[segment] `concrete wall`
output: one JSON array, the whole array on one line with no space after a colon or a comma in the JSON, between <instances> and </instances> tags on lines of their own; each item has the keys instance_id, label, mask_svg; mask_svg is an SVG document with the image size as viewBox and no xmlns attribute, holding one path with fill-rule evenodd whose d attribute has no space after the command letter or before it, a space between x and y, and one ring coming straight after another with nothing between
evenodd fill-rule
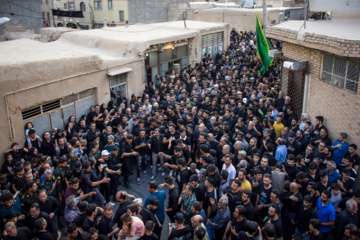
<instances>
[{"instance_id":1,"label":"concrete wall","mask_svg":"<svg viewBox=\"0 0 360 240\"><path fill-rule=\"evenodd\" d=\"M16 142L24 144L25 138L23 127L24 122L21 113L22 109L25 109L58 99L90 89L96 89L95 99L97 104L106 103L110 100L109 78L106 74L110 71L115 71L124 68L129 68L134 69L127 73L127 86L128 98L133 93L140 95L144 89L143 76L143 65L142 61L137 61L122 65L110 68L103 66L102 60L96 57L86 57L80 59L62 60L50 62L46 66L40 62L35 61L32 63L15 65L10 67L6 67L6 72L1 65L0 70L2 73L0 77L0 86L4 97L0 98L0 105L4 113L6 113L6 107L9 112L9 119L6 114L0 114L0 118L2 133L0 136L0 153L9 149L12 142ZM10 128L13 132L14 139L9 138L11 137ZM51 65L51 71L47 70ZM77 66L76 68L70 66Z\"/></svg>"},{"instance_id":2,"label":"concrete wall","mask_svg":"<svg viewBox=\"0 0 360 240\"><path fill-rule=\"evenodd\" d=\"M329 134L333 141L337 138L340 132L345 132L349 135L348 142L358 144L360 141L360 114L359 110L360 102L360 95L334 86L321 80L321 76L323 52L319 50L315 50L290 43L283 42L283 53L285 57L291 58L297 61L309 61L309 72L311 76L310 85L310 95L308 105L308 113L312 122L315 123L315 117L319 115L324 116L324 124L329 130Z\"/></svg>"},{"instance_id":3,"label":"concrete wall","mask_svg":"<svg viewBox=\"0 0 360 240\"><path fill-rule=\"evenodd\" d=\"M169 12L168 4L189 4L189 0L129 0L128 2L129 20L129 24L144 23L149 23L164 22L168 21L168 10Z\"/></svg>"},{"instance_id":4,"label":"concrete wall","mask_svg":"<svg viewBox=\"0 0 360 240\"><path fill-rule=\"evenodd\" d=\"M358 0L348 0L344 1L334 0L309 0L309 10L312 12L332 12L332 18L348 19L349 18L359 18L360 16L360 1Z\"/></svg>"},{"instance_id":5,"label":"concrete wall","mask_svg":"<svg viewBox=\"0 0 360 240\"><path fill-rule=\"evenodd\" d=\"M31 29L36 33L40 33L40 29L43 25L42 18L41 4L41 0L28 0L24 1L22 0L18 0L6 1L2 0L0 3L0 11L1 17L8 17L11 21L6 25L22 25L27 29ZM2 34L4 30L4 26L0 26L0 34ZM10 15L11 12L15 15Z\"/></svg>"},{"instance_id":6,"label":"concrete wall","mask_svg":"<svg viewBox=\"0 0 360 240\"><path fill-rule=\"evenodd\" d=\"M201 36L204 35L215 33L223 31L224 33L224 44L223 46L226 51L230 44L230 37L229 39L231 29L229 24L227 27L223 30L224 29L220 29L209 31L210 30L205 31L201 31L197 36L189 41L189 62L187 63L194 65L202 60L201 57Z\"/></svg>"},{"instance_id":7,"label":"concrete wall","mask_svg":"<svg viewBox=\"0 0 360 240\"><path fill-rule=\"evenodd\" d=\"M256 27L256 10L233 9L215 8L214 9L202 10L188 10L188 15L189 19L197 21L217 22L221 22L230 24L230 29L234 28L239 31L248 31L252 30L255 31ZM275 23L279 23L279 17L278 10L268 10L268 19L267 21L269 25ZM259 17L261 23L263 18L262 9L257 9Z\"/></svg>"}]
</instances>

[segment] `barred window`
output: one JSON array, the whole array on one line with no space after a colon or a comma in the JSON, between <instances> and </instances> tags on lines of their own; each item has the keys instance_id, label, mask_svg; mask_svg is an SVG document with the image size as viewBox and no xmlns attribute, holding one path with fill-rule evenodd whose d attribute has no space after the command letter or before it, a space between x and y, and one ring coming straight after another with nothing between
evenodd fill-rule
<instances>
[{"instance_id":1,"label":"barred window","mask_svg":"<svg viewBox=\"0 0 360 240\"><path fill-rule=\"evenodd\" d=\"M330 83L339 87L353 92L357 92L359 79L360 62L337 56L325 53L323 59L322 80L326 82Z\"/></svg>"}]
</instances>

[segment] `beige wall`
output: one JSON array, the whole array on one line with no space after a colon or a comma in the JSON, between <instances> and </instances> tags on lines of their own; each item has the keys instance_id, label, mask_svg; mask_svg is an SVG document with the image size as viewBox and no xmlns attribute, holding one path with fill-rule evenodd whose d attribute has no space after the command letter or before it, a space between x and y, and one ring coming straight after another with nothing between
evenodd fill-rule
<instances>
[{"instance_id":1,"label":"beige wall","mask_svg":"<svg viewBox=\"0 0 360 240\"><path fill-rule=\"evenodd\" d=\"M248 31L252 30L255 31L256 27L256 12L253 10L234 9L214 8L216 9L200 10L188 10L188 15L190 20L212 22L221 22L230 24L230 29L234 28L238 31ZM279 19L278 10L268 10L268 23L270 26L275 20L275 23L279 23ZM263 18L262 13L262 9L258 9L258 13L260 21L261 23Z\"/></svg>"},{"instance_id":2,"label":"beige wall","mask_svg":"<svg viewBox=\"0 0 360 240\"><path fill-rule=\"evenodd\" d=\"M76 24L78 20L80 25L89 25L91 28L94 14L93 13L93 4L91 5L92 0L82 0L80 1L74 1L75 3L75 11L80 11L80 3L83 2L85 3L85 10L83 13L84 18L73 18L72 21ZM64 4L70 2L67 0L55 0L57 1L53 1L53 5L54 9L58 9L66 11L70 10L68 9L70 8L64 9ZM55 22L54 26L56 27L58 22L59 23L67 23L72 20L70 19L72 18L66 17L62 17L61 19L56 16L54 16Z\"/></svg>"},{"instance_id":3,"label":"beige wall","mask_svg":"<svg viewBox=\"0 0 360 240\"><path fill-rule=\"evenodd\" d=\"M312 49L289 43L283 41L283 53L285 57L291 58L297 61L309 61L309 71L311 75L310 90L310 94L308 106L308 113L312 122L315 123L315 117L319 115L324 116L324 123L329 130L330 137L334 140L337 138L340 132L346 132L349 137L348 142L359 144L360 140L360 114L359 110L360 106L360 96L347 90L341 89L320 80L321 78L322 61L323 53L322 51Z\"/></svg>"},{"instance_id":4,"label":"beige wall","mask_svg":"<svg viewBox=\"0 0 360 240\"><path fill-rule=\"evenodd\" d=\"M197 63L201 61L201 36L204 35L221 32L224 32L224 50L226 50L230 44L230 39L229 39L231 28L230 30L230 25L226 25L228 26L223 29L218 29L210 31L209 30L205 31L201 31L195 38L190 39L189 44L189 51L190 49L188 56L188 64L192 64L194 66L196 62Z\"/></svg>"},{"instance_id":5,"label":"beige wall","mask_svg":"<svg viewBox=\"0 0 360 240\"><path fill-rule=\"evenodd\" d=\"M94 5L94 1L90 0L90 4L91 4L94 10L94 17L95 23L103 23L105 17L107 20L107 24L111 24L113 20L116 25L123 25L126 23L124 22L120 22L120 15L119 11L124 11L124 21L128 20L128 5L127 0L112 0L112 10L109 10L108 5L108 0L103 0L102 3L102 10L95 10Z\"/></svg>"},{"instance_id":6,"label":"beige wall","mask_svg":"<svg viewBox=\"0 0 360 240\"><path fill-rule=\"evenodd\" d=\"M98 104L107 103L110 99L109 79L107 72L120 70L123 68L130 68L133 70L127 73L127 83L128 98L133 93L140 95L144 89L143 74L143 64L141 60L115 67L109 68L103 68L99 59L89 58L87 63L82 61L85 59L71 60L72 64L77 67L72 70L67 67L68 71L64 71L64 65L68 62L66 59L56 67L52 68L52 73L48 72L44 73L44 69L38 65L42 63L36 63L19 66L10 67L6 73L0 76L1 88L5 97L0 99L0 104L4 114L0 114L0 119L2 131L0 138L0 152L7 150L13 142L24 144L25 140L22 115L21 110L59 99L69 95L75 94L90 89L96 89L95 97ZM29 74L28 69L32 69L37 74ZM12 128L14 139L11 139L10 126ZM7 118L6 109L6 105L9 112L9 118ZM48 81L43 81L44 77ZM3 157L0 156L1 162ZM2 70L0 65L0 71Z\"/></svg>"}]
</instances>

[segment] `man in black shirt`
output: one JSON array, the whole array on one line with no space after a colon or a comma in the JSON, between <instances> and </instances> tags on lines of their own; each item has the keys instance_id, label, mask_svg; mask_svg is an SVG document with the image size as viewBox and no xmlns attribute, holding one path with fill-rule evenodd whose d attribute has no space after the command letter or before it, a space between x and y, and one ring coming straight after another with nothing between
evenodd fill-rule
<instances>
[{"instance_id":1,"label":"man in black shirt","mask_svg":"<svg viewBox=\"0 0 360 240\"><path fill-rule=\"evenodd\" d=\"M245 231L243 231L239 232L237 238L235 239L240 240L252 240L256 239L255 236L257 233L258 231L259 235L259 239L263 238L262 237L261 233L261 229L258 224L257 222L253 221L249 221L248 224L246 233Z\"/></svg>"},{"instance_id":2,"label":"man in black shirt","mask_svg":"<svg viewBox=\"0 0 360 240\"><path fill-rule=\"evenodd\" d=\"M159 158L160 162L160 165L162 173L162 176L165 176L164 167L164 157L159 155L159 152L162 152L162 143L163 145L161 138L160 129L158 128L157 127L154 131L153 136L151 136L148 143L148 147L151 149L152 155L152 175L151 180L152 180L156 177L157 173L156 164L157 166L157 161Z\"/></svg>"},{"instance_id":3,"label":"man in black shirt","mask_svg":"<svg viewBox=\"0 0 360 240\"><path fill-rule=\"evenodd\" d=\"M19 240L30 239L31 237L31 231L26 227L21 227L17 228L16 224L13 222L7 222L4 227L4 239L7 240Z\"/></svg>"},{"instance_id":4,"label":"man in black shirt","mask_svg":"<svg viewBox=\"0 0 360 240\"><path fill-rule=\"evenodd\" d=\"M269 208L268 212L268 216L269 218L268 223L271 223L275 225L276 233L276 239L282 240L283 238L283 231L281 218L279 216L280 209L278 205L271 205Z\"/></svg>"},{"instance_id":5,"label":"man in black shirt","mask_svg":"<svg viewBox=\"0 0 360 240\"><path fill-rule=\"evenodd\" d=\"M90 162L86 159L83 164L83 167L81 175L82 190L83 190L85 194L86 194L90 192L96 192L95 196L94 194L96 204L101 207L104 205L104 198L97 187L98 186L103 183L107 183L111 180L108 178L104 177L104 178L100 180L94 173L91 169ZM102 170L102 164L99 168Z\"/></svg>"},{"instance_id":6,"label":"man in black shirt","mask_svg":"<svg viewBox=\"0 0 360 240\"><path fill-rule=\"evenodd\" d=\"M222 240L226 240L228 235L229 231L231 232L231 240L236 240L237 237L239 232L244 231L246 231L248 226L248 221L245 217L246 212L246 208L244 206L240 205L238 205L235 209L233 216L232 218L231 216L231 221L229 221L226 228L225 233L222 239Z\"/></svg>"},{"instance_id":7,"label":"man in black shirt","mask_svg":"<svg viewBox=\"0 0 360 240\"><path fill-rule=\"evenodd\" d=\"M36 229L35 235L36 239L41 240L53 240L58 239L51 234L51 233L46 230L48 223L44 218L40 218L35 221L34 225Z\"/></svg>"},{"instance_id":8,"label":"man in black shirt","mask_svg":"<svg viewBox=\"0 0 360 240\"><path fill-rule=\"evenodd\" d=\"M271 174L272 169L271 168L269 165L269 160L267 156L263 156L261 160L260 166L254 167L256 168L260 170L261 170L262 175L267 174L265 173Z\"/></svg>"},{"instance_id":9,"label":"man in black shirt","mask_svg":"<svg viewBox=\"0 0 360 240\"><path fill-rule=\"evenodd\" d=\"M263 219L266 215L268 213L268 209L271 203L270 196L270 195L272 191L272 184L271 186L272 179L270 174L266 173L263 177L263 182L260 186L258 195L257 200L257 204L256 204L258 212L259 210L260 219Z\"/></svg>"},{"instance_id":10,"label":"man in black shirt","mask_svg":"<svg viewBox=\"0 0 360 240\"><path fill-rule=\"evenodd\" d=\"M242 204L246 209L245 217L250 221L252 221L254 220L255 210L253 205L251 201L251 198L253 194L250 190L245 190L242 195Z\"/></svg>"},{"instance_id":11,"label":"man in black shirt","mask_svg":"<svg viewBox=\"0 0 360 240\"><path fill-rule=\"evenodd\" d=\"M30 229L33 230L36 228L35 225L35 221L38 219L42 218L46 220L46 222L50 223L49 215L47 213L40 211L40 207L38 203L34 203L30 206L30 210L29 213L26 218L25 221L26 226ZM52 225L48 224L46 229L50 231L54 237L56 240L57 238L57 232L54 232L52 228Z\"/></svg>"},{"instance_id":12,"label":"man in black shirt","mask_svg":"<svg viewBox=\"0 0 360 240\"><path fill-rule=\"evenodd\" d=\"M121 229L123 224L121 220L120 222L120 217L125 213L127 212L127 206L130 205L135 198L133 195L131 195L124 191L119 191L115 196L117 202L119 202L119 206L117 210L113 219L113 224L117 224L118 228Z\"/></svg>"},{"instance_id":13,"label":"man in black shirt","mask_svg":"<svg viewBox=\"0 0 360 240\"><path fill-rule=\"evenodd\" d=\"M121 147L122 151L121 150L122 154L121 158L123 159L123 165L122 167L124 180L125 188L129 189L130 188L128 180L129 176L129 174L131 171L131 161L133 157L138 155L139 153L134 151L132 148L133 148L133 143L132 145L133 140L133 136L130 134L126 136L126 141L123 142Z\"/></svg>"},{"instance_id":14,"label":"man in black shirt","mask_svg":"<svg viewBox=\"0 0 360 240\"><path fill-rule=\"evenodd\" d=\"M176 140L179 136L179 134L176 130L175 132L175 125L173 124L169 124L168 127L168 131L164 134L163 143L164 144L166 145L165 152L166 153L170 155L173 155L174 151L175 143L175 138Z\"/></svg>"},{"instance_id":15,"label":"man in black shirt","mask_svg":"<svg viewBox=\"0 0 360 240\"><path fill-rule=\"evenodd\" d=\"M165 176L164 181L165 179L165 183L159 185L159 188L166 186L169 188L169 195L168 206L165 210L171 221L172 222L176 221L175 220L174 217L177 211L179 206L178 203L179 196L180 196L178 188L174 183L174 181L173 177L169 176Z\"/></svg>"},{"instance_id":16,"label":"man in black shirt","mask_svg":"<svg viewBox=\"0 0 360 240\"><path fill-rule=\"evenodd\" d=\"M103 214L104 210L103 209L98 207L94 204L92 203L87 206L86 211L87 217L84 222L82 228L84 231L88 231L91 228L96 226L97 222L97 216L101 214Z\"/></svg>"},{"instance_id":17,"label":"man in black shirt","mask_svg":"<svg viewBox=\"0 0 360 240\"><path fill-rule=\"evenodd\" d=\"M285 174L290 178L292 182L295 178L297 173L297 170L295 166L295 156L291 154L289 154L286 160L287 164L285 164L284 169Z\"/></svg>"},{"instance_id":18,"label":"man in black shirt","mask_svg":"<svg viewBox=\"0 0 360 240\"><path fill-rule=\"evenodd\" d=\"M179 173L177 177L178 184L179 188L179 194L183 192L185 189L186 185L189 180L189 171L186 166L186 163L184 159L180 158L181 159L178 159L177 163L179 171Z\"/></svg>"},{"instance_id":19,"label":"man in black shirt","mask_svg":"<svg viewBox=\"0 0 360 240\"><path fill-rule=\"evenodd\" d=\"M149 159L148 150L148 142L149 138L146 134L146 132L145 128L140 128L139 132L139 136L136 137L134 145L134 149L137 153L138 151L137 160L137 184L141 184L140 175L141 170L146 177L147 175L146 169L148 164Z\"/></svg>"},{"instance_id":20,"label":"man in black shirt","mask_svg":"<svg viewBox=\"0 0 360 240\"><path fill-rule=\"evenodd\" d=\"M324 240L322 233L320 230L321 224L320 220L316 218L312 218L314 219L310 219L309 230L310 240Z\"/></svg>"},{"instance_id":21,"label":"man in black shirt","mask_svg":"<svg viewBox=\"0 0 360 240\"><path fill-rule=\"evenodd\" d=\"M357 213L358 209L358 205L356 201L352 198L346 201L346 209L343 210L337 217L337 222L335 228L335 239L340 239L343 235L345 226L348 224L355 224L355 226L359 226L359 221Z\"/></svg>"},{"instance_id":22,"label":"man in black shirt","mask_svg":"<svg viewBox=\"0 0 360 240\"><path fill-rule=\"evenodd\" d=\"M88 205L88 202L86 201L82 201L76 205L78 206L77 207L81 214L76 217L73 221L74 225L75 223L77 227L82 227L83 224L86 218L87 218L86 209Z\"/></svg>"},{"instance_id":23,"label":"man in black shirt","mask_svg":"<svg viewBox=\"0 0 360 240\"><path fill-rule=\"evenodd\" d=\"M241 205L242 197L240 190L241 183L240 180L236 179L237 180L234 180L232 184L225 189L224 193L228 198L229 201L228 206L231 214L232 213L235 211L236 205L237 207L240 203Z\"/></svg>"},{"instance_id":24,"label":"man in black shirt","mask_svg":"<svg viewBox=\"0 0 360 240\"><path fill-rule=\"evenodd\" d=\"M201 204L203 203L204 195L205 191L204 193L204 188L201 188L199 184L199 179L197 175L198 174L194 174L190 176L189 181L191 183L194 185L194 191L197 201L201 202Z\"/></svg>"},{"instance_id":25,"label":"man in black shirt","mask_svg":"<svg viewBox=\"0 0 360 240\"><path fill-rule=\"evenodd\" d=\"M112 227L112 223L111 219L113 214L113 206L109 204L107 204L104 209L103 217L102 215L100 218L96 221L98 221L97 226L99 234L102 234L106 236L110 239L119 232L119 228L115 228L114 231Z\"/></svg>"},{"instance_id":26,"label":"man in black shirt","mask_svg":"<svg viewBox=\"0 0 360 240\"><path fill-rule=\"evenodd\" d=\"M141 240L159 240L158 236L153 232L154 228L155 225L153 221L149 221L145 222L145 232L144 234L141 238Z\"/></svg>"},{"instance_id":27,"label":"man in black shirt","mask_svg":"<svg viewBox=\"0 0 360 240\"><path fill-rule=\"evenodd\" d=\"M213 164L209 164L207 168L207 173L208 173L207 177L212 180L213 184L217 191L218 191L220 185L221 179L219 174L217 170L215 165Z\"/></svg>"},{"instance_id":28,"label":"man in black shirt","mask_svg":"<svg viewBox=\"0 0 360 240\"><path fill-rule=\"evenodd\" d=\"M49 216L49 218L51 221L47 223L53 226L52 227L53 231L57 231L58 229L58 217L57 215L59 214L60 206L59 202L53 197L51 196L47 196L46 190L45 189L41 189L39 192L39 200L38 202L40 207L40 211L47 213Z\"/></svg>"},{"instance_id":29,"label":"man in black shirt","mask_svg":"<svg viewBox=\"0 0 360 240\"><path fill-rule=\"evenodd\" d=\"M283 211L284 215L282 216L284 220L284 224L283 222L284 228L284 238L287 239L291 238L291 237L295 232L296 223L298 219L299 212L303 203L303 198L300 192L299 193L298 185L295 181L290 184L290 190L292 194L287 196L283 198L283 202L285 207L283 207ZM302 221L302 218L298 220Z\"/></svg>"},{"instance_id":30,"label":"man in black shirt","mask_svg":"<svg viewBox=\"0 0 360 240\"><path fill-rule=\"evenodd\" d=\"M316 214L313 207L312 206L312 197L309 195L307 195L304 197L303 204L300 209L296 226L298 231L299 231L300 235L304 237L306 232L310 231L309 230L310 219L315 218L316 218Z\"/></svg>"}]
</instances>

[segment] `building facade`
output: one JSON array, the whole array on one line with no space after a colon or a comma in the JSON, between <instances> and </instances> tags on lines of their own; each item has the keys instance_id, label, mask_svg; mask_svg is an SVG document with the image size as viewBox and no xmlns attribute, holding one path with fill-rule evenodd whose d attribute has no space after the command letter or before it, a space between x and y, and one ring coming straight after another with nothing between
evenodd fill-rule
<instances>
[{"instance_id":1,"label":"building facade","mask_svg":"<svg viewBox=\"0 0 360 240\"><path fill-rule=\"evenodd\" d=\"M282 82L282 90L293 98L294 102L302 112L308 113L312 122L315 123L315 117L319 115L324 116L325 120L324 124L328 127L330 136L333 140L337 138L340 132L346 132L349 137L348 142L356 143L360 143L360 115L359 111L360 103L359 70L360 72L360 34L353 32L360 20L353 20L349 21L339 20L333 20L329 21L308 21L306 30L302 33L297 33L303 22L290 21L267 29L267 37L278 39L283 41L282 53L283 53L282 61L299 62L305 61L309 64L306 71L300 72L283 69Z\"/></svg>"},{"instance_id":2,"label":"building facade","mask_svg":"<svg viewBox=\"0 0 360 240\"><path fill-rule=\"evenodd\" d=\"M0 49L2 53L0 57L0 85L3 96L0 100L3 113L0 117L1 126L3 131L0 137L0 152L10 148L11 143L16 142L23 144L25 139L24 126L27 122L32 122L39 136L48 130L56 128L62 129L68 121L69 116L74 116L78 120L89 112L91 106L95 104L106 104L111 100L115 100L122 90L129 100L131 94L141 95L144 89L146 81L157 73L174 70L178 73L182 68L200 61L203 36L214 34L222 35L224 40L221 44L225 49L229 44L230 29L228 24L187 21L187 29L184 28L184 22L174 22L151 24L138 24L127 27L120 27L96 29L87 31L73 31L65 33L56 41L50 43L46 43L25 39L0 43ZM60 28L47 29L55 30Z\"/></svg>"}]
</instances>

